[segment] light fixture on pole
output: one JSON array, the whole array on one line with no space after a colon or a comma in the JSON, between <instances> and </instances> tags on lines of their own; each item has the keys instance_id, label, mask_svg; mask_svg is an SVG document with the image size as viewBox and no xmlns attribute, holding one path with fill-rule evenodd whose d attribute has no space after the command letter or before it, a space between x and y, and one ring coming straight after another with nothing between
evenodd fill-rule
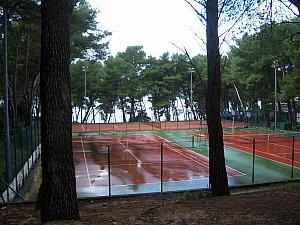
<instances>
[{"instance_id":1,"label":"light fixture on pole","mask_svg":"<svg viewBox=\"0 0 300 225\"><path fill-rule=\"evenodd\" d=\"M274 130L278 129L277 128L277 69L279 66L278 60L274 60L271 66L273 69L274 67L274 93L275 91L274 98Z\"/></svg>"},{"instance_id":2,"label":"light fixture on pole","mask_svg":"<svg viewBox=\"0 0 300 225\"><path fill-rule=\"evenodd\" d=\"M192 87L193 79L194 68L189 68L190 78L190 103L191 109L192 111L193 103L193 91Z\"/></svg>"}]
</instances>

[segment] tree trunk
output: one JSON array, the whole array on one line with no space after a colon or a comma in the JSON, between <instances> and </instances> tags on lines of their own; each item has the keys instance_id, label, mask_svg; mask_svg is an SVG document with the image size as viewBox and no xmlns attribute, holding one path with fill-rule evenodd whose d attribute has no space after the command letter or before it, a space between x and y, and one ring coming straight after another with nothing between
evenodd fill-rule
<instances>
[{"instance_id":1,"label":"tree trunk","mask_svg":"<svg viewBox=\"0 0 300 225\"><path fill-rule=\"evenodd\" d=\"M218 0L208 0L206 4L207 24L207 29L206 33L207 37L207 51L208 73L207 107L207 118L209 138L209 169L210 183L213 195L217 196L228 195L229 193L228 183L226 170L224 153L223 134L220 113L220 95L221 89L220 60L219 46L218 29Z\"/></svg>"},{"instance_id":2,"label":"tree trunk","mask_svg":"<svg viewBox=\"0 0 300 225\"><path fill-rule=\"evenodd\" d=\"M71 114L70 75L69 68L70 60L69 37L69 21L71 10L71 0L42 0L41 9L42 26L41 47L41 111L42 109L41 123L42 137L41 135L42 153L42 182L39 193L41 210L41 218L42 222L58 220L79 220L79 215L76 191L75 169L74 168L72 147Z\"/></svg>"},{"instance_id":3,"label":"tree trunk","mask_svg":"<svg viewBox=\"0 0 300 225\"><path fill-rule=\"evenodd\" d=\"M125 105L126 103L122 100L124 99L120 98L121 107L122 113L123 122L126 123L127 122L126 119Z\"/></svg>"}]
</instances>

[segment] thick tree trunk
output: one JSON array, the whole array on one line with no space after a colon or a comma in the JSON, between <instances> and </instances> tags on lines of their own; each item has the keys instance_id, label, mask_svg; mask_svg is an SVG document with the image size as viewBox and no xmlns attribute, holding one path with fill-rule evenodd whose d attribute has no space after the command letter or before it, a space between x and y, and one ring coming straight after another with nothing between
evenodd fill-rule
<instances>
[{"instance_id":1,"label":"thick tree trunk","mask_svg":"<svg viewBox=\"0 0 300 225\"><path fill-rule=\"evenodd\" d=\"M71 124L71 112L70 77L69 68L70 60L69 37L69 19L71 11L71 0L42 0L41 15L42 20L41 55L41 108L42 112L41 123L42 135L41 139L42 147L42 182L39 193L41 210L41 220L44 222L58 220L79 220L79 215L76 192L76 187L75 172L73 160Z\"/></svg>"},{"instance_id":2,"label":"thick tree trunk","mask_svg":"<svg viewBox=\"0 0 300 225\"><path fill-rule=\"evenodd\" d=\"M213 195L228 195L229 193L228 183L226 170L224 153L223 134L220 113L220 98L221 86L220 63L218 28L218 0L208 0L206 6L207 18L207 50L208 72L207 108L207 118L209 138L209 169L210 183Z\"/></svg>"}]
</instances>

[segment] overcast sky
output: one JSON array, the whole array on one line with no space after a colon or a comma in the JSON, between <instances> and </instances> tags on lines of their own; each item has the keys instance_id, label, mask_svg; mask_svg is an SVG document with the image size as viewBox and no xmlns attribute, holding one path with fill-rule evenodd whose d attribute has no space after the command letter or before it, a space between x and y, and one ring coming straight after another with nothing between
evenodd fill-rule
<instances>
[{"instance_id":1,"label":"overcast sky","mask_svg":"<svg viewBox=\"0 0 300 225\"><path fill-rule=\"evenodd\" d=\"M196 55L200 53L204 54L203 45L199 39L195 36L194 32L201 36L205 37L205 30L202 26L193 10L187 4L184 0L93 0L89 0L92 7L100 10L98 21L101 28L112 32L112 36L109 38L111 54L114 56L117 52L124 51L127 46L136 45L142 45L147 55L151 55L157 57L161 56L165 52L173 53L180 52L172 43L185 48L189 51L191 55Z\"/></svg>"}]
</instances>

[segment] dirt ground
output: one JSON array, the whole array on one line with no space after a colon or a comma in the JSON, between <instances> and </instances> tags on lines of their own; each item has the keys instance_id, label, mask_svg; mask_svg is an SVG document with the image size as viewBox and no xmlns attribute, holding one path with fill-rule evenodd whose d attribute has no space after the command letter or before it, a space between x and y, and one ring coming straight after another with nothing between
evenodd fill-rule
<instances>
[{"instance_id":1,"label":"dirt ground","mask_svg":"<svg viewBox=\"0 0 300 225\"><path fill-rule=\"evenodd\" d=\"M292 189L263 191L239 194L235 194L225 197L206 197L205 193L197 191L176 193L155 194L129 197L86 200L79 201L80 213L82 221L80 224L112 224L116 225L121 224L152 224L162 225L167 224L189 225L196 224L212 225L217 224L236 224L241 225L256 224L266 224L270 225L279 224L300 224L300 188ZM10 225L15 224L21 225L28 224L33 225L40 224L39 210L35 210L35 205L31 203L20 203L22 204L0 205L0 224ZM78 224L74 222L62 223L65 224ZM51 223L54 224L63 224L61 223Z\"/></svg>"}]
</instances>

